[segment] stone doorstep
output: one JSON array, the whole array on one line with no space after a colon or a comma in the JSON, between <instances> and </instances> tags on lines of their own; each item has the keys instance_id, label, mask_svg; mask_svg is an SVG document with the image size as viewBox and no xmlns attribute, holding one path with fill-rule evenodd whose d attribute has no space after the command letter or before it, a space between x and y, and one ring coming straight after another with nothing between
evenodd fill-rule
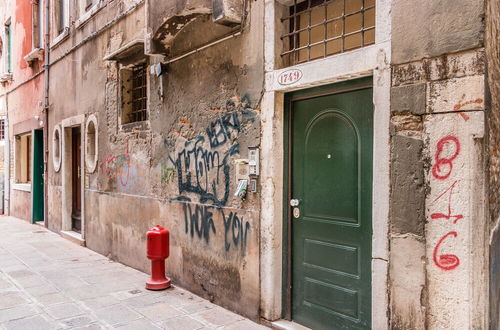
<instances>
[{"instance_id":1,"label":"stone doorstep","mask_svg":"<svg viewBox=\"0 0 500 330\"><path fill-rule=\"evenodd\" d=\"M270 322L266 320L261 320L261 324L271 327L272 329L281 330L311 330L311 329L299 324L292 321L284 320L285 319L281 319L273 322Z\"/></svg>"},{"instance_id":2,"label":"stone doorstep","mask_svg":"<svg viewBox=\"0 0 500 330\"><path fill-rule=\"evenodd\" d=\"M72 231L60 231L60 235L64 238L80 246L85 247L85 241L79 233Z\"/></svg>"},{"instance_id":3,"label":"stone doorstep","mask_svg":"<svg viewBox=\"0 0 500 330\"><path fill-rule=\"evenodd\" d=\"M34 224L42 227L45 228L45 222L43 221L35 221Z\"/></svg>"}]
</instances>

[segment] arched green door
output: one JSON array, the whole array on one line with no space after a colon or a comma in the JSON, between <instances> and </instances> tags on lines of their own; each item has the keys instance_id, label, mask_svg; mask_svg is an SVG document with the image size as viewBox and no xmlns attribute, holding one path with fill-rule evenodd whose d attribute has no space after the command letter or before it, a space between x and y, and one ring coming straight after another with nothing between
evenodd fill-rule
<instances>
[{"instance_id":1,"label":"arched green door","mask_svg":"<svg viewBox=\"0 0 500 330\"><path fill-rule=\"evenodd\" d=\"M291 219L292 305L292 320L315 329L369 329L371 325L371 260L372 226L371 218L373 109L371 88L363 88L319 96L311 98L292 95L290 100L291 118L291 204L297 206L290 206Z\"/></svg>"}]
</instances>

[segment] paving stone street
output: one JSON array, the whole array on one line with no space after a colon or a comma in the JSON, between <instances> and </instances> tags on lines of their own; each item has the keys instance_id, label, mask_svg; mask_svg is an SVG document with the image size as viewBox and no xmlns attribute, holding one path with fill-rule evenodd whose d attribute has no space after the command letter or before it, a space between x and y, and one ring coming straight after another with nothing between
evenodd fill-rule
<instances>
[{"instance_id":1,"label":"paving stone street","mask_svg":"<svg viewBox=\"0 0 500 330\"><path fill-rule=\"evenodd\" d=\"M81 247L38 225L32 225L24 221L10 217L0 217L0 329L140 329L268 329L241 316L226 310L178 287L158 292L144 290L144 285L148 275L109 259L86 248Z\"/></svg>"}]
</instances>

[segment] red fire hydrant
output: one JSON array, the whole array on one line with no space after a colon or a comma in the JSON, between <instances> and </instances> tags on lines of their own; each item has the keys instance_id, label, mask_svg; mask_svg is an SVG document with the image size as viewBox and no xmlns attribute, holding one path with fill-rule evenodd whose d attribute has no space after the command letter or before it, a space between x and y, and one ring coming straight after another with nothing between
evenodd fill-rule
<instances>
[{"instance_id":1,"label":"red fire hydrant","mask_svg":"<svg viewBox=\"0 0 500 330\"><path fill-rule=\"evenodd\" d=\"M170 287L171 283L170 279L165 276L165 260L169 255L169 231L161 226L158 225L147 231L147 256L152 262L152 268L150 280L146 282L146 289L153 290L162 290Z\"/></svg>"}]
</instances>

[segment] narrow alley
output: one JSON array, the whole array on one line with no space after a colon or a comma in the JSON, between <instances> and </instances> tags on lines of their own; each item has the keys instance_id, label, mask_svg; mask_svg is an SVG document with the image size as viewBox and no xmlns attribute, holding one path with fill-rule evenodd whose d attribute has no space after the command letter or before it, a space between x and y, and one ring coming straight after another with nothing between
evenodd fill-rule
<instances>
[{"instance_id":1,"label":"narrow alley","mask_svg":"<svg viewBox=\"0 0 500 330\"><path fill-rule=\"evenodd\" d=\"M189 329L366 330L500 330L500 21L500 0L0 0L0 329Z\"/></svg>"},{"instance_id":2,"label":"narrow alley","mask_svg":"<svg viewBox=\"0 0 500 330\"><path fill-rule=\"evenodd\" d=\"M24 221L11 217L0 217L0 329L136 329L266 329L264 327L215 305L206 300L177 287L158 292L145 290L144 285L148 275L107 258L88 249L74 244L39 225L32 225Z\"/></svg>"}]
</instances>

